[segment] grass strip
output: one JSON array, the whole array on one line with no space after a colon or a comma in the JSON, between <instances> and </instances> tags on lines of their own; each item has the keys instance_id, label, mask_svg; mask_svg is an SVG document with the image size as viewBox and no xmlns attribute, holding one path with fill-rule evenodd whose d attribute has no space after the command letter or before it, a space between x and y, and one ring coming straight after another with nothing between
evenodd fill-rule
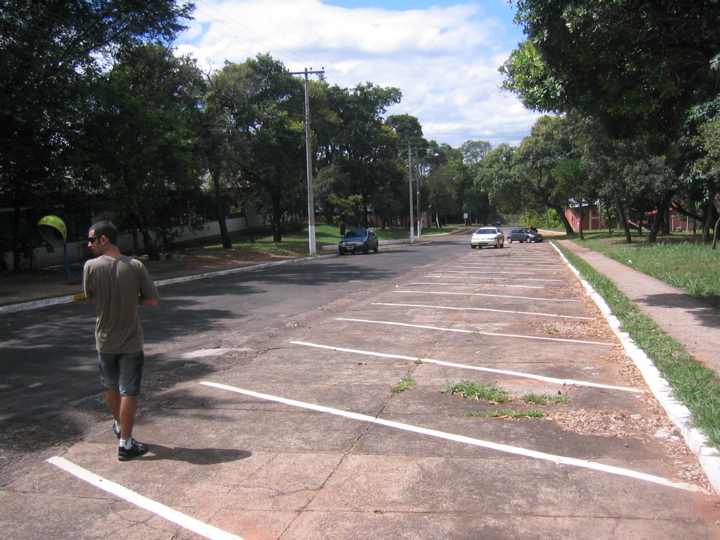
<instances>
[{"instance_id":1,"label":"grass strip","mask_svg":"<svg viewBox=\"0 0 720 540\"><path fill-rule=\"evenodd\" d=\"M656 323L646 316L620 291L610 279L598 272L581 258L562 246L555 244L579 272L584 279L603 297L614 314L622 324L622 328L647 355L670 385L676 398L690 410L692 425L704 433L715 448L720 450L720 382L716 373L698 362L684 350L682 346L659 328Z\"/></svg>"}]
</instances>

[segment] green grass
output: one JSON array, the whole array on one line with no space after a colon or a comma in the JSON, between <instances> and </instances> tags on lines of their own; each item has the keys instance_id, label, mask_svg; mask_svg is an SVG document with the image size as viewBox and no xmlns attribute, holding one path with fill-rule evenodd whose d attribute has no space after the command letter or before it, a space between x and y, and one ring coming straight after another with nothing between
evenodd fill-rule
<instances>
[{"instance_id":1,"label":"green grass","mask_svg":"<svg viewBox=\"0 0 720 540\"><path fill-rule=\"evenodd\" d=\"M567 396L561 395L538 394L528 393L523 396L521 399L527 403L532 403L542 405L553 404L566 403L570 400Z\"/></svg>"},{"instance_id":2,"label":"green grass","mask_svg":"<svg viewBox=\"0 0 720 540\"><path fill-rule=\"evenodd\" d=\"M700 242L699 238L690 234L675 234L669 237L662 237L654 244L645 243L646 236L633 238L633 243L628 244L620 233L610 236L607 232L584 233L585 240L573 239L577 244L602 253L609 257L682 290L720 309L720 250L712 250L710 246Z\"/></svg>"},{"instance_id":3,"label":"green grass","mask_svg":"<svg viewBox=\"0 0 720 540\"><path fill-rule=\"evenodd\" d=\"M483 400L495 403L507 403L510 399L510 394L504 390L491 385L474 383L469 381L464 380L457 383L450 383L443 387L442 392L449 394L456 394L469 399Z\"/></svg>"},{"instance_id":4,"label":"green grass","mask_svg":"<svg viewBox=\"0 0 720 540\"><path fill-rule=\"evenodd\" d=\"M394 393L399 393L406 390L412 386L414 386L418 383L409 375L403 377L398 383L398 385L390 389Z\"/></svg>"},{"instance_id":5,"label":"green grass","mask_svg":"<svg viewBox=\"0 0 720 540\"><path fill-rule=\"evenodd\" d=\"M691 411L693 426L703 431L715 448L720 449L720 381L715 371L705 367L684 351L683 347L660 329L650 318L642 314L639 310L625 295L621 293L610 279L596 271L582 259L562 246L558 246L568 259L578 270L581 274L605 300L614 314L622 324L622 328L648 356L671 386L676 398ZM686 264L694 264L690 259Z\"/></svg>"}]
</instances>

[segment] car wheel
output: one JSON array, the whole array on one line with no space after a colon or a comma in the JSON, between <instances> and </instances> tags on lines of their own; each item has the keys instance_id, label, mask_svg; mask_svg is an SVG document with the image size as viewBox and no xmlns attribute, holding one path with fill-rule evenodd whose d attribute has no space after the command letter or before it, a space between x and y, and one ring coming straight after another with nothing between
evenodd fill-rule
<instances>
[{"instance_id":1,"label":"car wheel","mask_svg":"<svg viewBox=\"0 0 720 540\"><path fill-rule=\"evenodd\" d=\"M345 255L346 251L343 249L339 249L339 255L341 256Z\"/></svg>"},{"instance_id":2,"label":"car wheel","mask_svg":"<svg viewBox=\"0 0 720 540\"><path fill-rule=\"evenodd\" d=\"M379 250L379 246L380 245L376 244L373 250L375 254L376 253L377 254Z\"/></svg>"},{"instance_id":3,"label":"car wheel","mask_svg":"<svg viewBox=\"0 0 720 540\"><path fill-rule=\"evenodd\" d=\"M502 248L504 248L504 241L499 241L499 243L497 247Z\"/></svg>"},{"instance_id":4,"label":"car wheel","mask_svg":"<svg viewBox=\"0 0 720 540\"><path fill-rule=\"evenodd\" d=\"M510 238L508 239L508 243L512 243L513 240Z\"/></svg>"},{"instance_id":5,"label":"car wheel","mask_svg":"<svg viewBox=\"0 0 720 540\"><path fill-rule=\"evenodd\" d=\"M471 244L471 249L476 249L477 246Z\"/></svg>"}]
</instances>

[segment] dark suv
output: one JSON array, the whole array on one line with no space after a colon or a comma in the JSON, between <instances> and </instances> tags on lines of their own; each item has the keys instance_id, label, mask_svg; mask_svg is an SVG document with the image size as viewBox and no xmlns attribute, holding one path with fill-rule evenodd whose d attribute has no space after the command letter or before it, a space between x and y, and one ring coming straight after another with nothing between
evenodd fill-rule
<instances>
[{"instance_id":1,"label":"dark suv","mask_svg":"<svg viewBox=\"0 0 720 540\"><path fill-rule=\"evenodd\" d=\"M352 229L347 231L339 243L339 256L348 253L362 252L367 253L372 250L377 254L379 247L379 243L376 233L369 229Z\"/></svg>"}]
</instances>

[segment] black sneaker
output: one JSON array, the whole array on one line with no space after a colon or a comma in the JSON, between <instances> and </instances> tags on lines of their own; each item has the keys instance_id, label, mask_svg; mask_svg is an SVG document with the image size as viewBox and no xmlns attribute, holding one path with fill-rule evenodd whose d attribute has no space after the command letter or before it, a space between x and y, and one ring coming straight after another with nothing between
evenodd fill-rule
<instances>
[{"instance_id":1,"label":"black sneaker","mask_svg":"<svg viewBox=\"0 0 720 540\"><path fill-rule=\"evenodd\" d=\"M119 422L115 421L114 421L112 425L112 429L118 439L120 438L120 432L121 434Z\"/></svg>"},{"instance_id":2,"label":"black sneaker","mask_svg":"<svg viewBox=\"0 0 720 540\"><path fill-rule=\"evenodd\" d=\"M132 444L130 449L125 449L124 447L120 446L118 450L118 457L119 461L128 461L134 459L143 455L147 453L149 449L148 445L138 442L131 438Z\"/></svg>"}]
</instances>

